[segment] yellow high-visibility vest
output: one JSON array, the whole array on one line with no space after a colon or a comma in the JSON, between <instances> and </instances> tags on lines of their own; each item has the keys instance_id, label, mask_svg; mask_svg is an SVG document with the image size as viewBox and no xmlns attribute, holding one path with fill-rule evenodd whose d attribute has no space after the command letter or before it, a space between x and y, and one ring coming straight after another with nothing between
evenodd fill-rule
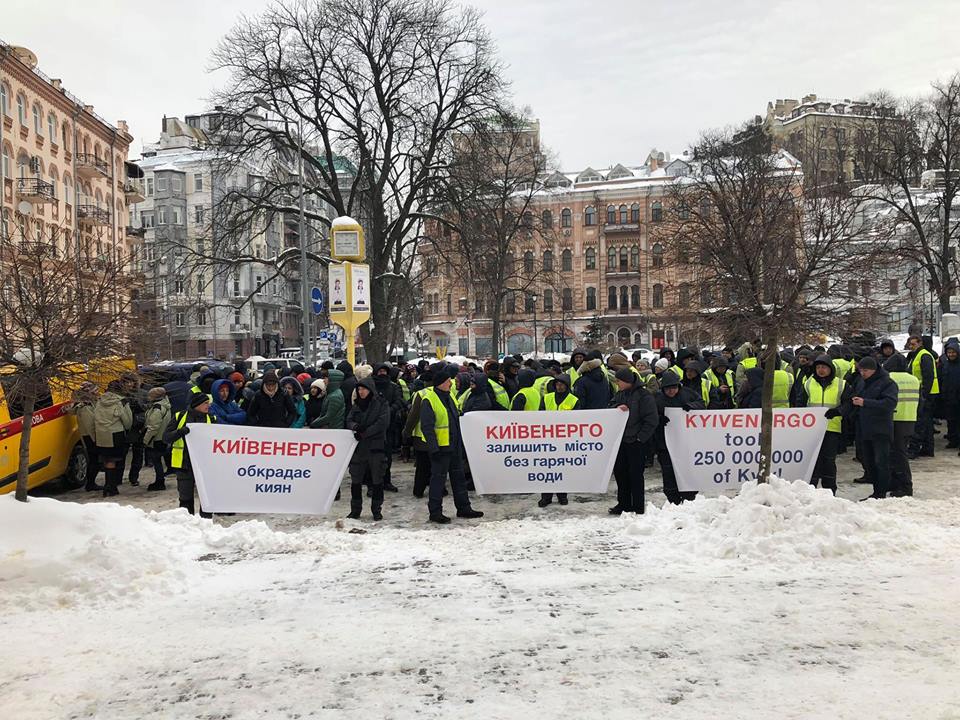
<instances>
[{"instance_id":1,"label":"yellow high-visibility vest","mask_svg":"<svg viewBox=\"0 0 960 720\"><path fill-rule=\"evenodd\" d=\"M794 380L793 375L783 370L778 369L774 371L774 377L772 406L775 408L788 408L790 393Z\"/></svg>"},{"instance_id":2,"label":"yellow high-visibility vest","mask_svg":"<svg viewBox=\"0 0 960 720\"><path fill-rule=\"evenodd\" d=\"M916 422L921 389L921 381L912 374L904 372L890 372L890 377L898 385L898 402L894 416L894 422Z\"/></svg>"},{"instance_id":3,"label":"yellow high-visibility vest","mask_svg":"<svg viewBox=\"0 0 960 720\"><path fill-rule=\"evenodd\" d=\"M426 388L423 392L421 402L428 401L435 415L435 433L439 447L445 447L450 445L450 433L449 428L450 418L446 407L437 394L434 388ZM419 422L414 431L414 435L425 442L426 440Z\"/></svg>"},{"instance_id":4,"label":"yellow high-visibility vest","mask_svg":"<svg viewBox=\"0 0 960 720\"><path fill-rule=\"evenodd\" d=\"M817 380L813 374L804 383L804 388L807 398L807 407L839 408L845 383L840 377L835 376L830 384L824 388ZM842 428L842 417L836 417L828 420L827 432L840 433Z\"/></svg>"},{"instance_id":5,"label":"yellow high-visibility vest","mask_svg":"<svg viewBox=\"0 0 960 720\"><path fill-rule=\"evenodd\" d=\"M939 386L937 366L932 354L923 347L914 357L909 368L912 375L922 382L922 378L921 361L924 356L930 356L933 367L934 376L929 395L939 395Z\"/></svg>"},{"instance_id":6,"label":"yellow high-visibility vest","mask_svg":"<svg viewBox=\"0 0 960 720\"><path fill-rule=\"evenodd\" d=\"M171 446L171 467L178 469L182 468L184 455L185 441L183 437L179 437ZM187 417L187 411L183 411L178 414L179 419L177 429L181 429L185 426ZM206 423L209 424L214 421L208 413L206 416Z\"/></svg>"},{"instance_id":7,"label":"yellow high-visibility vest","mask_svg":"<svg viewBox=\"0 0 960 720\"><path fill-rule=\"evenodd\" d=\"M521 388L514 397L514 401L519 396L524 397L524 406L521 410L528 411L535 411L540 409L542 397L539 391L534 387L528 387L524 388Z\"/></svg>"},{"instance_id":8,"label":"yellow high-visibility vest","mask_svg":"<svg viewBox=\"0 0 960 720\"><path fill-rule=\"evenodd\" d=\"M578 402L578 398L571 393L568 393L564 400L558 404L556 400L556 392L548 393L544 398L544 404L545 410L551 411L562 410L573 410L576 406Z\"/></svg>"}]
</instances>

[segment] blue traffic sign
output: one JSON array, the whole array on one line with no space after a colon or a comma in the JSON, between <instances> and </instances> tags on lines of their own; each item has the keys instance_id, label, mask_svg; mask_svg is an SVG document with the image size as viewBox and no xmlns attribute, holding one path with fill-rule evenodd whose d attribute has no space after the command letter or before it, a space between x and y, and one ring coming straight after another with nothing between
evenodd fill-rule
<instances>
[{"instance_id":1,"label":"blue traffic sign","mask_svg":"<svg viewBox=\"0 0 960 720\"><path fill-rule=\"evenodd\" d=\"M311 297L313 308L315 314L321 314L324 310L324 296L322 290L318 287L314 286L311 291Z\"/></svg>"},{"instance_id":2,"label":"blue traffic sign","mask_svg":"<svg viewBox=\"0 0 960 720\"><path fill-rule=\"evenodd\" d=\"M319 336L322 339L326 339L328 338L328 334L327 331L320 331Z\"/></svg>"}]
</instances>

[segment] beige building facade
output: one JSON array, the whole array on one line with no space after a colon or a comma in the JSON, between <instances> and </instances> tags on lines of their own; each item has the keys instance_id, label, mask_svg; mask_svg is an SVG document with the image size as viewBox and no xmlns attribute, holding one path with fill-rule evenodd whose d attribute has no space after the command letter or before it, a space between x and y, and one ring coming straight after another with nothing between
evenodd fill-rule
<instances>
[{"instance_id":1,"label":"beige building facade","mask_svg":"<svg viewBox=\"0 0 960 720\"><path fill-rule=\"evenodd\" d=\"M139 181L128 172L127 155L132 138L124 121L112 125L96 114L93 107L68 92L60 80L49 77L39 70L36 56L28 49L0 43L0 211L0 242L27 240L55 245L59 252L87 259L109 253L113 260L128 263L140 240L127 232L127 204L143 198Z\"/></svg>"},{"instance_id":2,"label":"beige building facade","mask_svg":"<svg viewBox=\"0 0 960 720\"><path fill-rule=\"evenodd\" d=\"M698 323L695 312L682 312L703 300L684 276L683 266L666 258L664 244L658 241L668 215L668 187L691 171L690 157L652 150L642 166L617 165L601 169L588 168L577 173L552 173L530 207L540 219L537 241L518 239L513 262L549 270L550 280L539 283L507 301L499 345L501 352L567 352L583 344L584 334L592 327L600 332L595 345L605 348L657 347L713 342L706 329ZM429 243L422 243L419 250L426 275L423 284L423 310L419 331L431 347L446 348L448 353L478 357L490 356L492 349L492 325L487 301L465 284L463 272L435 254Z\"/></svg>"}]
</instances>

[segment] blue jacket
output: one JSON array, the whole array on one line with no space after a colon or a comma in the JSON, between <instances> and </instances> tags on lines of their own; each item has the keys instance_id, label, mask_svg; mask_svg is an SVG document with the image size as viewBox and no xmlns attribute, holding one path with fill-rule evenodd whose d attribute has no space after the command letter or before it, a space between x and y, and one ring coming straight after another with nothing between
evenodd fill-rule
<instances>
[{"instance_id":1,"label":"blue jacket","mask_svg":"<svg viewBox=\"0 0 960 720\"><path fill-rule=\"evenodd\" d=\"M210 414L215 417L217 422L235 425L241 425L246 424L247 417L245 413L234 400L235 390L233 383L225 379L221 379L214 382L211 389L212 391L213 401L210 406ZM220 400L219 389L224 386L229 387L229 394L227 400L224 402Z\"/></svg>"},{"instance_id":2,"label":"blue jacket","mask_svg":"<svg viewBox=\"0 0 960 720\"><path fill-rule=\"evenodd\" d=\"M306 404L303 397L303 389L299 382L293 377L288 376L280 379L280 391L283 392L286 385L292 386L293 390L292 398L296 411L296 415L290 426L292 428L304 428L306 425Z\"/></svg>"}]
</instances>

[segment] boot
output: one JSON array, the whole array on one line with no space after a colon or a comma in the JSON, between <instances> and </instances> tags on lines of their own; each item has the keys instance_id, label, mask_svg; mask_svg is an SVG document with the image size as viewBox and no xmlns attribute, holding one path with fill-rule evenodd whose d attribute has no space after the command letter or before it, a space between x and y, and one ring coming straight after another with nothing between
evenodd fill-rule
<instances>
[{"instance_id":1,"label":"boot","mask_svg":"<svg viewBox=\"0 0 960 720\"><path fill-rule=\"evenodd\" d=\"M619 516L625 511L623 507L619 504L618 504L608 509L608 514L615 515Z\"/></svg>"},{"instance_id":2,"label":"boot","mask_svg":"<svg viewBox=\"0 0 960 720\"><path fill-rule=\"evenodd\" d=\"M465 519L471 519L483 517L484 513L482 511L478 511L471 508L468 508L464 510L457 510L457 517Z\"/></svg>"},{"instance_id":3,"label":"boot","mask_svg":"<svg viewBox=\"0 0 960 720\"><path fill-rule=\"evenodd\" d=\"M351 484L351 511L348 515L349 518L354 519L358 519L361 515L363 500L363 486L359 484Z\"/></svg>"},{"instance_id":4,"label":"boot","mask_svg":"<svg viewBox=\"0 0 960 720\"><path fill-rule=\"evenodd\" d=\"M373 495L371 505L371 510L373 518L376 521L382 520L382 516L381 512L384 494L384 489L382 485L373 486Z\"/></svg>"},{"instance_id":5,"label":"boot","mask_svg":"<svg viewBox=\"0 0 960 720\"><path fill-rule=\"evenodd\" d=\"M558 496L559 505L564 506L568 505L568 497L566 493L559 493Z\"/></svg>"},{"instance_id":6,"label":"boot","mask_svg":"<svg viewBox=\"0 0 960 720\"><path fill-rule=\"evenodd\" d=\"M130 477L129 482L130 485L135 487L140 485L138 478L131 478Z\"/></svg>"},{"instance_id":7,"label":"boot","mask_svg":"<svg viewBox=\"0 0 960 720\"><path fill-rule=\"evenodd\" d=\"M431 515L430 514L429 521L440 524L449 524L451 521L451 519L441 513L437 514Z\"/></svg>"},{"instance_id":8,"label":"boot","mask_svg":"<svg viewBox=\"0 0 960 720\"><path fill-rule=\"evenodd\" d=\"M85 492L92 492L101 491L104 489L102 485L95 484L97 482L93 482L85 485Z\"/></svg>"},{"instance_id":9,"label":"boot","mask_svg":"<svg viewBox=\"0 0 960 720\"><path fill-rule=\"evenodd\" d=\"M166 490L165 484L163 480L158 480L153 483L149 484L146 489L149 492L162 491Z\"/></svg>"},{"instance_id":10,"label":"boot","mask_svg":"<svg viewBox=\"0 0 960 720\"><path fill-rule=\"evenodd\" d=\"M393 483L388 481L383 484L382 489L384 491L393 492L397 492L400 490L396 486L392 484Z\"/></svg>"},{"instance_id":11,"label":"boot","mask_svg":"<svg viewBox=\"0 0 960 720\"><path fill-rule=\"evenodd\" d=\"M540 508L544 508L548 506L552 503L552 494L542 494L540 499L537 504Z\"/></svg>"}]
</instances>

